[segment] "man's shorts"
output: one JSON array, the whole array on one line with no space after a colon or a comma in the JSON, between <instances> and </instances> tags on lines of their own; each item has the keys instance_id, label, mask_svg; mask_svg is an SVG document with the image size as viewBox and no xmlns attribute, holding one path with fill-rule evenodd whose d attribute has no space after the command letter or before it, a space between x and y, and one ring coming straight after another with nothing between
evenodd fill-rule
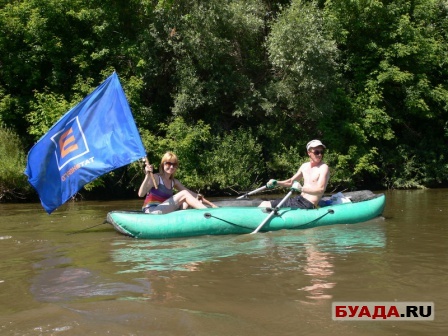
<instances>
[{"instance_id":1,"label":"man's shorts","mask_svg":"<svg viewBox=\"0 0 448 336\"><path fill-rule=\"evenodd\" d=\"M300 195L293 198L290 198L283 203L282 207L298 208L303 209L313 209L315 208L314 204L306 199ZM281 201L281 199L277 199L275 200L271 200L271 207L274 208L278 206L278 205Z\"/></svg>"}]
</instances>

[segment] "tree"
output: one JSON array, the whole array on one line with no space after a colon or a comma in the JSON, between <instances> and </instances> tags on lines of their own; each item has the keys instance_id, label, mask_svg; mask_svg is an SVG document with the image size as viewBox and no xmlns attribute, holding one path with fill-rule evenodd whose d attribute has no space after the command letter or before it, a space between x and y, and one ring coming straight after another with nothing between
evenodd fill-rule
<instances>
[{"instance_id":1,"label":"tree","mask_svg":"<svg viewBox=\"0 0 448 336\"><path fill-rule=\"evenodd\" d=\"M444 65L448 49L446 29L448 19L446 2L437 0L357 1L326 1L326 17L341 50L347 100L351 115L344 115L342 119L349 121L348 126L356 135L355 142L351 136L349 140L357 146L358 157L373 150L379 152L374 157L380 173L375 176L382 179L383 185L390 187L413 187L442 181L447 172L446 158L442 153L447 138L446 125L448 108L447 71Z\"/></svg>"},{"instance_id":2,"label":"tree","mask_svg":"<svg viewBox=\"0 0 448 336\"><path fill-rule=\"evenodd\" d=\"M293 122L299 120L303 125L310 121L315 121L332 112L332 93L335 87L338 51L335 42L325 28L321 10L314 3L300 0L295 0L279 14L278 18L271 24L271 31L267 40L267 48L269 56L275 75L268 89L268 93L272 103L276 104L276 113L286 113ZM308 124L309 128L314 127Z\"/></svg>"},{"instance_id":3,"label":"tree","mask_svg":"<svg viewBox=\"0 0 448 336\"><path fill-rule=\"evenodd\" d=\"M23 173L23 168L25 165L25 155L19 137L11 130L0 124L0 202L7 200L12 200L25 199L30 190L30 189L25 176Z\"/></svg>"}]
</instances>

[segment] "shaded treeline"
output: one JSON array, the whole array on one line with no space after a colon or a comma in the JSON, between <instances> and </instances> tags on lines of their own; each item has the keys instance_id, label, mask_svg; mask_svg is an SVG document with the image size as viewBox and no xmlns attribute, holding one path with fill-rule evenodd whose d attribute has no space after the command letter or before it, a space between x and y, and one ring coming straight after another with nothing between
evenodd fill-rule
<instances>
[{"instance_id":1,"label":"shaded treeline","mask_svg":"<svg viewBox=\"0 0 448 336\"><path fill-rule=\"evenodd\" d=\"M32 0L12 1L0 0L0 200L28 198L32 195L23 175L27 151L60 117L89 93L115 70L120 78L151 161L157 162L166 150L174 150L182 160L178 176L185 185L202 192L236 195L235 191L253 189L269 179L290 177L306 159L305 144L313 138L320 138L328 147L325 159L331 167L332 176L328 190L371 188L414 188L446 185L448 168L446 153L448 122L447 62L448 58L448 4L446 0L396 0L392 1L360 0L319 1L219 0L128 0ZM98 197L134 195L143 177L140 164L136 163L95 180L82 194Z\"/></svg>"}]
</instances>

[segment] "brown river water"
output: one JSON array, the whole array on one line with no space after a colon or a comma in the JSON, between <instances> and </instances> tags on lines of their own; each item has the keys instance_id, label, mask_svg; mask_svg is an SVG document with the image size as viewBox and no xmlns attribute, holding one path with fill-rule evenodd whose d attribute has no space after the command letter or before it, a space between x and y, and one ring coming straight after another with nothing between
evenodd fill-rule
<instances>
[{"instance_id":1,"label":"brown river water","mask_svg":"<svg viewBox=\"0 0 448 336\"><path fill-rule=\"evenodd\" d=\"M448 328L448 189L413 191L387 191L384 217L359 224L330 226L303 230L287 230L253 235L206 236L191 238L159 240L138 240L120 235L109 224L102 224L108 211L138 209L143 200L66 203L51 215L46 214L40 204L0 204L0 335L242 335L445 335ZM364 302L434 302L434 321L397 321L378 319L366 321L332 321L332 302Z\"/></svg>"}]
</instances>

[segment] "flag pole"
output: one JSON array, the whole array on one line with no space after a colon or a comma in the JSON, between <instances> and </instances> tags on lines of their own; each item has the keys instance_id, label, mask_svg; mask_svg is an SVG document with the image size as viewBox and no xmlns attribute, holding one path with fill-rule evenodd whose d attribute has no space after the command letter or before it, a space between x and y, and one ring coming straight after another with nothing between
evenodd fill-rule
<instances>
[{"instance_id":1,"label":"flag pole","mask_svg":"<svg viewBox=\"0 0 448 336\"><path fill-rule=\"evenodd\" d=\"M156 189L158 189L158 185L157 185L152 171L149 172L149 173L152 180L153 184ZM150 164L148 159L147 156L144 158L146 165L148 165L149 167Z\"/></svg>"}]
</instances>

